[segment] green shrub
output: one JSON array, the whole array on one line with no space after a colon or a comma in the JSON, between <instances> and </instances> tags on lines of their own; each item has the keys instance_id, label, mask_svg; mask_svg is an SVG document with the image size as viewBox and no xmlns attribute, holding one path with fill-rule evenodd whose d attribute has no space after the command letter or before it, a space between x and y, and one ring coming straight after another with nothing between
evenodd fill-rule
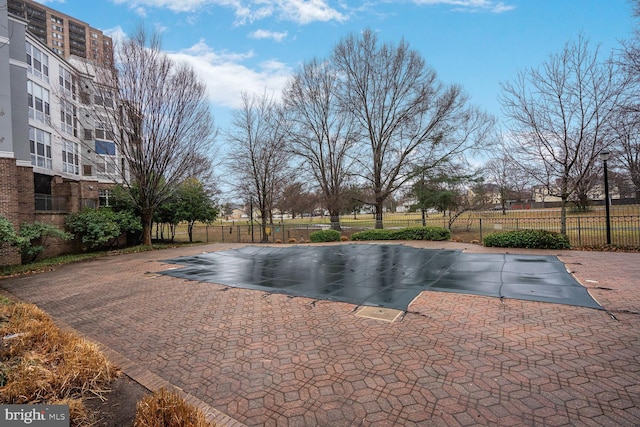
<instances>
[{"instance_id":1,"label":"green shrub","mask_svg":"<svg viewBox=\"0 0 640 427\"><path fill-rule=\"evenodd\" d=\"M421 240L440 241L449 240L451 236L450 230L440 227L410 227L405 229L395 230L392 234L392 240Z\"/></svg>"},{"instance_id":2,"label":"green shrub","mask_svg":"<svg viewBox=\"0 0 640 427\"><path fill-rule=\"evenodd\" d=\"M127 211L115 212L108 208L95 209L87 208L80 212L66 216L66 223L69 229L81 237L83 243L91 248L98 248L106 245L113 246L122 233L133 232L143 229L142 228L139 218L135 217L132 213Z\"/></svg>"},{"instance_id":3,"label":"green shrub","mask_svg":"<svg viewBox=\"0 0 640 427\"><path fill-rule=\"evenodd\" d=\"M15 231L12 223L5 217L0 215L0 243L8 243L12 244L17 240L17 235Z\"/></svg>"},{"instance_id":4,"label":"green shrub","mask_svg":"<svg viewBox=\"0 0 640 427\"><path fill-rule=\"evenodd\" d=\"M484 238L484 246L490 247L532 248L537 249L566 249L570 248L570 242L567 236L559 233L543 230L537 230L530 229L523 230L495 233L489 235Z\"/></svg>"},{"instance_id":5,"label":"green shrub","mask_svg":"<svg viewBox=\"0 0 640 427\"><path fill-rule=\"evenodd\" d=\"M427 240L440 241L450 239L450 232L448 229L440 227L410 227L408 228L391 230L387 229L375 229L354 233L351 237L352 240Z\"/></svg>"},{"instance_id":6,"label":"green shrub","mask_svg":"<svg viewBox=\"0 0 640 427\"><path fill-rule=\"evenodd\" d=\"M57 228L53 225L40 222L22 223L19 235L16 245L21 249L22 261L24 263L34 262L37 258L39 254L43 252L49 245L51 241L50 239L71 240L73 235Z\"/></svg>"},{"instance_id":7,"label":"green shrub","mask_svg":"<svg viewBox=\"0 0 640 427\"><path fill-rule=\"evenodd\" d=\"M327 229L329 230L321 230L314 232L310 233L309 237L310 241L314 243L325 242L329 242L340 241L341 235L339 231L335 230Z\"/></svg>"},{"instance_id":8,"label":"green shrub","mask_svg":"<svg viewBox=\"0 0 640 427\"><path fill-rule=\"evenodd\" d=\"M69 240L74 236L65 232L50 224L38 222L22 224L19 233L16 233L11 222L4 217L0 215L0 243L8 243L20 249L23 264L35 261L38 255L43 252L50 242L50 238L55 238L65 240Z\"/></svg>"},{"instance_id":9,"label":"green shrub","mask_svg":"<svg viewBox=\"0 0 640 427\"><path fill-rule=\"evenodd\" d=\"M351 239L357 241L380 240L392 240L392 232L395 230L381 229L369 229L371 230L366 230L352 234Z\"/></svg>"}]
</instances>

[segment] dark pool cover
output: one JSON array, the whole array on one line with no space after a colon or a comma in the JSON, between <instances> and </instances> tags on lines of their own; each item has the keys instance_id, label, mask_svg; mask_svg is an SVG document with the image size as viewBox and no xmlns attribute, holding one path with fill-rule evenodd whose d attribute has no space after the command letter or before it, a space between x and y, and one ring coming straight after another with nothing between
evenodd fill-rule
<instances>
[{"instance_id":1,"label":"dark pool cover","mask_svg":"<svg viewBox=\"0 0 640 427\"><path fill-rule=\"evenodd\" d=\"M418 249L402 245L372 244L346 244L333 246L290 246L286 247L252 246L167 260L186 267L162 272L167 275L188 279L317 299L341 301L361 305L376 306L405 310L410 302L423 290L452 292L567 304L601 309L588 293L566 270L563 263L554 256L496 254L473 254L455 250Z\"/></svg>"}]
</instances>

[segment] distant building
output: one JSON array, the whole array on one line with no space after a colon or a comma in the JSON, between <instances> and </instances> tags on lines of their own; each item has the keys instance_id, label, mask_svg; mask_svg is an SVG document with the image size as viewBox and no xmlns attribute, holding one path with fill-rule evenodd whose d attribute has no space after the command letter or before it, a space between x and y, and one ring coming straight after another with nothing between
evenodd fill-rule
<instances>
[{"instance_id":1,"label":"distant building","mask_svg":"<svg viewBox=\"0 0 640 427\"><path fill-rule=\"evenodd\" d=\"M549 202L561 202L562 200L560 196L552 195L547 186L541 185L533 186L533 201L538 203ZM604 184L596 184L588 193L588 199L593 201L605 199L604 190ZM610 182L610 199L620 199L620 193L617 187ZM556 187L554 194L560 194L560 189Z\"/></svg>"},{"instance_id":2,"label":"distant building","mask_svg":"<svg viewBox=\"0 0 640 427\"><path fill-rule=\"evenodd\" d=\"M33 2L10 0L11 7L7 8L7 0L0 0L0 101L0 213L11 221L17 230L23 222L43 221L62 226L66 213L79 211L84 206L108 205L112 184L118 180L125 163L115 144L114 131L99 116L107 101L111 107L116 108L114 97L104 90L97 91L92 69L94 61L76 53L86 55L92 51L70 50L71 54L63 56L52 51L53 47L43 41L46 36L35 30L33 22L39 9L45 10L46 23L51 23L51 16L63 18L70 34L78 21ZM20 263L19 253L6 245L0 248L0 265ZM83 23L87 35L91 35L92 28ZM23 6L17 15L12 14L19 5ZM40 27L42 15L37 14ZM25 14L30 16L31 20L24 19Z\"/></svg>"},{"instance_id":3,"label":"distant building","mask_svg":"<svg viewBox=\"0 0 640 427\"><path fill-rule=\"evenodd\" d=\"M7 9L10 14L24 19L27 23L27 28L30 33L51 50L64 58L68 58L72 55L83 58L99 61L103 63L111 63L113 56L113 47L111 38L84 22L36 2L32 0L8 0Z\"/></svg>"}]
</instances>

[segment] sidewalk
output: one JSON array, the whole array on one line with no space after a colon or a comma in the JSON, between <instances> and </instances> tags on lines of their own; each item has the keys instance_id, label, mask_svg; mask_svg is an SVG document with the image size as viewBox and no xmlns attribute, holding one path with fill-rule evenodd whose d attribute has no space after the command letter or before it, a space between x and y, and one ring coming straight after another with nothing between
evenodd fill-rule
<instances>
[{"instance_id":1,"label":"sidewalk","mask_svg":"<svg viewBox=\"0 0 640 427\"><path fill-rule=\"evenodd\" d=\"M168 277L155 272L176 267L161 260L203 252L243 246L236 244L221 244L103 258L62 267L55 271L30 276L0 280L0 286L20 299L37 304L55 318L110 349L135 376L153 378L156 385L167 381L192 395L194 399L232 418L217 414L217 420L233 425L231 418L247 425L335 426L372 425L640 425L640 254L567 251L509 251L557 255L607 311L553 304L424 291L410 306L408 312L392 323L355 316L353 304L295 298ZM505 252L475 245L437 242L415 243L417 247L465 249L475 252Z\"/></svg>"}]
</instances>

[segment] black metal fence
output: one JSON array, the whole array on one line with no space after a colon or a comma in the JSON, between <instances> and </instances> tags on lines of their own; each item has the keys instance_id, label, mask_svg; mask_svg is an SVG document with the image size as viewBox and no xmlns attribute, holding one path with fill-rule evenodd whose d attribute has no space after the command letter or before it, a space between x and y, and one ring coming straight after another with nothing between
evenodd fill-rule
<instances>
[{"instance_id":1,"label":"black metal fence","mask_svg":"<svg viewBox=\"0 0 640 427\"><path fill-rule=\"evenodd\" d=\"M540 229L561 232L561 220L559 211L530 213L520 211L517 215L512 212L503 215L499 212L476 213L460 216L451 225L449 216L433 215L426 218L424 222L427 226L450 227L453 239L468 242L476 241L481 242L486 235L497 232L524 229ZM223 222L215 225L198 225L193 228L193 241L242 243L261 242L262 233L260 224ZM580 215L567 215L566 233L574 247L598 246L606 244L606 217L599 212L578 214ZM640 246L640 214L633 210L615 212L610 216L611 244L618 246ZM330 228L330 224L319 222L299 223L285 221L270 224L267 228L268 241L272 243L296 243L309 241L309 235L315 231ZM340 224L343 235L349 237L355 232L374 228L374 219L370 217L363 219L342 218ZM383 220L384 228L400 228L424 225L422 219L415 215L400 218L396 216ZM189 241L186 226L179 226L175 236L175 241Z\"/></svg>"},{"instance_id":2,"label":"black metal fence","mask_svg":"<svg viewBox=\"0 0 640 427\"><path fill-rule=\"evenodd\" d=\"M61 196L54 196L47 194L42 194L36 193L34 196L35 207L35 211L40 212L68 212L68 208L67 197Z\"/></svg>"}]
</instances>

